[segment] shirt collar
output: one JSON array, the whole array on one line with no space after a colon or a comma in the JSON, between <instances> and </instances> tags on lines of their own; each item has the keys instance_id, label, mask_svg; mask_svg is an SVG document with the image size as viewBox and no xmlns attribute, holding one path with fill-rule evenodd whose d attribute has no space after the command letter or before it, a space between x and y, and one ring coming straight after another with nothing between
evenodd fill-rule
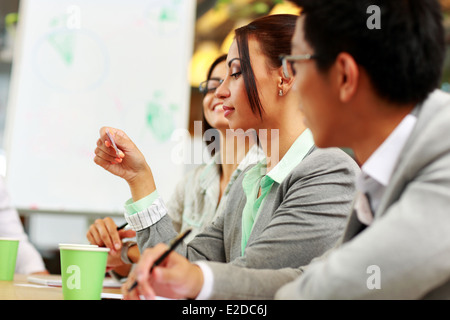
<instances>
[{"instance_id":1,"label":"shirt collar","mask_svg":"<svg viewBox=\"0 0 450 320\"><path fill-rule=\"evenodd\" d=\"M310 130L306 129L295 141L277 165L271 170L266 175L278 183L281 184L288 174L299 164L309 151L314 145L314 142L312 134Z\"/></svg>"},{"instance_id":2,"label":"shirt collar","mask_svg":"<svg viewBox=\"0 0 450 320\"><path fill-rule=\"evenodd\" d=\"M256 144L250 148L250 149L242 160L238 166L236 170L239 170L239 172L244 171L244 169L251 165L259 163L261 160L265 159L265 155L263 150Z\"/></svg>"},{"instance_id":3,"label":"shirt collar","mask_svg":"<svg viewBox=\"0 0 450 320\"><path fill-rule=\"evenodd\" d=\"M200 187L204 190L208 189L215 185L215 181L218 181L220 178L221 170L221 166L220 164L222 160L221 157L220 152L216 152L214 156L208 161L202 173L199 178L200 182ZM230 182L234 181L241 172L250 165L254 164L258 164L261 160L265 159L265 155L263 151L260 147L256 145L252 146L233 173ZM228 183L225 193L228 193L230 186L231 188L232 183Z\"/></svg>"},{"instance_id":4,"label":"shirt collar","mask_svg":"<svg viewBox=\"0 0 450 320\"><path fill-rule=\"evenodd\" d=\"M227 194L231 188L234 182L240 174L243 171L249 166L255 164L257 165L261 163L261 161L265 159L265 155L262 149L256 144L247 152L247 153L231 176L224 193Z\"/></svg>"},{"instance_id":5,"label":"shirt collar","mask_svg":"<svg viewBox=\"0 0 450 320\"><path fill-rule=\"evenodd\" d=\"M375 151L365 163L362 167L362 172L371 177L384 186L387 186L389 182L396 164L401 152L409 137L415 125L417 119L413 114L408 114L400 123L388 137Z\"/></svg>"}]
</instances>

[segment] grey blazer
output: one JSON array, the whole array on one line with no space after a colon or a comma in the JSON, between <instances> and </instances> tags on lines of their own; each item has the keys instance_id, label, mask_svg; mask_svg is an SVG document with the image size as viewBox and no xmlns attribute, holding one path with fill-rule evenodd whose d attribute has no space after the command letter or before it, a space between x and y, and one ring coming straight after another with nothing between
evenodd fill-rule
<instances>
[{"instance_id":1,"label":"grey blazer","mask_svg":"<svg viewBox=\"0 0 450 320\"><path fill-rule=\"evenodd\" d=\"M230 191L227 203L224 209L205 230L188 243L180 246L177 251L192 261L205 260L231 263L240 267L263 268L272 268L295 267L306 264L333 246L342 234L355 193L354 181L359 169L353 159L339 149L318 149L313 147L305 157L280 184L275 183L266 198L264 204L252 230L244 255L241 254L241 218L246 199L242 186L243 172L237 179ZM137 233L137 241L141 251L160 242L167 242L176 236L170 219L168 214L155 224Z\"/></svg>"},{"instance_id":2,"label":"grey blazer","mask_svg":"<svg viewBox=\"0 0 450 320\"><path fill-rule=\"evenodd\" d=\"M213 298L272 299L278 288L285 284L275 296L280 299L450 299L450 95L438 90L432 93L421 107L416 125L404 148L388 187L374 216L374 223L366 228L357 220L356 211L351 214L346 230L336 247L314 261L306 268L274 270L250 270L226 268L219 264L211 264L215 280ZM225 280L223 274L234 274Z\"/></svg>"}]
</instances>

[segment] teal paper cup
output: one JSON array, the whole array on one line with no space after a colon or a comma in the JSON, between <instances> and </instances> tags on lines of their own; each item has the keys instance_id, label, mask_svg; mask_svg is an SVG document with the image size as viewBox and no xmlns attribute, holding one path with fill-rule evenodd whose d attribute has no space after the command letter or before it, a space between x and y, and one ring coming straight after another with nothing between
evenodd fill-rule
<instances>
[{"instance_id":1,"label":"teal paper cup","mask_svg":"<svg viewBox=\"0 0 450 320\"><path fill-rule=\"evenodd\" d=\"M0 238L0 281L12 281L14 277L15 270L18 250L19 243L19 239L5 238Z\"/></svg>"},{"instance_id":2,"label":"teal paper cup","mask_svg":"<svg viewBox=\"0 0 450 320\"><path fill-rule=\"evenodd\" d=\"M106 269L107 258L109 249L90 245L63 245L59 245L60 251L62 286L63 296L65 300L100 300Z\"/></svg>"}]
</instances>

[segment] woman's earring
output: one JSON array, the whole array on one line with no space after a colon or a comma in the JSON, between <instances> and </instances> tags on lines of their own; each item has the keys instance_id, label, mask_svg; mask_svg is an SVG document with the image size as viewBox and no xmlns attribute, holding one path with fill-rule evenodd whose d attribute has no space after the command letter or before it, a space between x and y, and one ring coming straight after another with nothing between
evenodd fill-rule
<instances>
[{"instance_id":1,"label":"woman's earring","mask_svg":"<svg viewBox=\"0 0 450 320\"><path fill-rule=\"evenodd\" d=\"M278 94L280 95L278 96L283 96L283 91L284 90L280 89Z\"/></svg>"}]
</instances>

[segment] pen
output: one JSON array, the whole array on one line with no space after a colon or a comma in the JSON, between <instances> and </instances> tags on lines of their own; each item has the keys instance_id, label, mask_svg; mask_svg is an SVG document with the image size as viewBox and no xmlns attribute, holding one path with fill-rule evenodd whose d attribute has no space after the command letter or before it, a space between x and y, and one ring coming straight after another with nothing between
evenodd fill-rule
<instances>
[{"instance_id":1,"label":"pen","mask_svg":"<svg viewBox=\"0 0 450 320\"><path fill-rule=\"evenodd\" d=\"M115 143L114 138L113 140L111 133L110 135L109 129L106 129L106 133L112 144L114 149L115 149L116 153L117 156L120 157L120 152Z\"/></svg>"},{"instance_id":2,"label":"pen","mask_svg":"<svg viewBox=\"0 0 450 320\"><path fill-rule=\"evenodd\" d=\"M117 230L121 230L127 226L129 224L127 222L123 224L122 225L117 227Z\"/></svg>"},{"instance_id":3,"label":"pen","mask_svg":"<svg viewBox=\"0 0 450 320\"><path fill-rule=\"evenodd\" d=\"M193 230L190 228L185 231L185 232L178 235L174 240L168 250L165 251L153 264L150 270L150 274L152 272L153 268L157 266L164 261L165 258L183 241L183 239ZM137 281L135 281L132 286L128 289L128 292L130 292L138 285Z\"/></svg>"}]
</instances>

